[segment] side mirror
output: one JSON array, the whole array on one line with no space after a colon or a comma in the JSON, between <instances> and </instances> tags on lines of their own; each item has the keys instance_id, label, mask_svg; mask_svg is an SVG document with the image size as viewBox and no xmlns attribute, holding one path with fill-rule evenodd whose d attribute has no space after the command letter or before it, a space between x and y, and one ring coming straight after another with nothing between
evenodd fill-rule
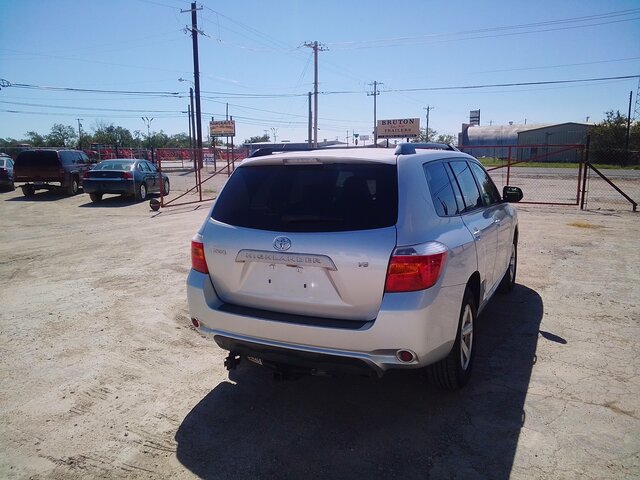
<instances>
[{"instance_id":1,"label":"side mirror","mask_svg":"<svg viewBox=\"0 0 640 480\"><path fill-rule=\"evenodd\" d=\"M518 202L523 199L523 194L522 190L518 187L510 186L503 186L503 201L508 202Z\"/></svg>"}]
</instances>

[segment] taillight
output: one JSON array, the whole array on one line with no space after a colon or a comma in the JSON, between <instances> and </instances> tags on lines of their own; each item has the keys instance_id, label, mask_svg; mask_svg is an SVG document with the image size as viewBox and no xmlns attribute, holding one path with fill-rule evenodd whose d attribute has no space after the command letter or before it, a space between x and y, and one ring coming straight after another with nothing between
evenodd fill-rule
<instances>
[{"instance_id":1,"label":"taillight","mask_svg":"<svg viewBox=\"0 0 640 480\"><path fill-rule=\"evenodd\" d=\"M83 178L85 178L85 179L90 177L90 175L89 171L87 171L83 173Z\"/></svg>"},{"instance_id":2,"label":"taillight","mask_svg":"<svg viewBox=\"0 0 640 480\"><path fill-rule=\"evenodd\" d=\"M429 288L436 284L438 280L447 256L447 246L437 242L429 242L429 243L407 247L400 247L396 248L390 260L385 285L385 292L391 293L417 291Z\"/></svg>"},{"instance_id":3,"label":"taillight","mask_svg":"<svg viewBox=\"0 0 640 480\"><path fill-rule=\"evenodd\" d=\"M123 178L121 179L126 179L128 180L133 178L131 173L129 172L122 172L121 177Z\"/></svg>"},{"instance_id":4,"label":"taillight","mask_svg":"<svg viewBox=\"0 0 640 480\"><path fill-rule=\"evenodd\" d=\"M196 240L192 240L191 245L191 254L192 268L198 272L208 274L208 268L206 262L204 250L204 246L202 242Z\"/></svg>"}]
</instances>

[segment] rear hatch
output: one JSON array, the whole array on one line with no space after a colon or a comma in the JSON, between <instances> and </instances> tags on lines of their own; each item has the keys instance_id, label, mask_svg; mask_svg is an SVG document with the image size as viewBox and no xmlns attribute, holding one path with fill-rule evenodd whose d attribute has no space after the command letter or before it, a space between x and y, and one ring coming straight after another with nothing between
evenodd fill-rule
<instances>
[{"instance_id":1,"label":"rear hatch","mask_svg":"<svg viewBox=\"0 0 640 480\"><path fill-rule=\"evenodd\" d=\"M224 302L240 306L300 315L361 321L375 319L383 296L388 261L396 244L396 229L398 201L397 172L395 163L340 161L335 158L329 161L315 160L308 163L243 165L234 172L222 191L202 232L208 268L216 292Z\"/></svg>"},{"instance_id":2,"label":"rear hatch","mask_svg":"<svg viewBox=\"0 0 640 480\"><path fill-rule=\"evenodd\" d=\"M28 150L20 153L16 159L14 166L14 180L19 182L60 181L64 178L64 172L56 151L50 150Z\"/></svg>"}]
</instances>

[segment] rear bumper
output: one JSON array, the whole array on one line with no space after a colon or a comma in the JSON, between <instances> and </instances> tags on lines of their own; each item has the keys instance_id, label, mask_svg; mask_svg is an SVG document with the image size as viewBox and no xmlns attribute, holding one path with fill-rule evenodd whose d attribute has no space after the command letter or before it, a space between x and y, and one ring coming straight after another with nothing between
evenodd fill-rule
<instances>
[{"instance_id":1,"label":"rear bumper","mask_svg":"<svg viewBox=\"0 0 640 480\"><path fill-rule=\"evenodd\" d=\"M92 179L86 178L83 182L83 189L85 193L98 193L134 195L135 191L134 182L125 180L115 179L116 180L108 179Z\"/></svg>"},{"instance_id":2,"label":"rear bumper","mask_svg":"<svg viewBox=\"0 0 640 480\"><path fill-rule=\"evenodd\" d=\"M418 292L385 295L376 319L369 322L355 322L355 328L347 321L334 321L327 319L327 327L316 321L300 321L308 317L278 314L278 318L244 313L241 308L230 308L218 298L208 275L191 270L187 279L187 294L191 317L198 320L201 332L213 336L221 348L255 356L259 358L275 355L291 364L306 365L314 362L335 364L364 365L380 374L388 369L401 368L419 368L440 360L448 354L455 340L460 309L465 286L441 287ZM397 356L398 350L409 350L415 354L415 361L402 362Z\"/></svg>"}]
</instances>

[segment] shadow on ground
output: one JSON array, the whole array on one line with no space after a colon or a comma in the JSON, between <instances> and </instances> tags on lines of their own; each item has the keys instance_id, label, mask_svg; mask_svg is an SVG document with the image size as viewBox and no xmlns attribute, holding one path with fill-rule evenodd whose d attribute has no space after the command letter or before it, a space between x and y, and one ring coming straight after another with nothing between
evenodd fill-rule
<instances>
[{"instance_id":1,"label":"shadow on ground","mask_svg":"<svg viewBox=\"0 0 640 480\"><path fill-rule=\"evenodd\" d=\"M141 203L147 203L153 198L159 198L159 195L149 194L145 200L138 200L129 195L117 195L105 194L101 201L95 202L91 201L87 195L88 202L78 206L84 208L112 208L123 207L140 204Z\"/></svg>"},{"instance_id":2,"label":"shadow on ground","mask_svg":"<svg viewBox=\"0 0 640 480\"><path fill-rule=\"evenodd\" d=\"M533 365L543 308L541 297L533 290L517 285L511 295L496 297L484 311L476 328L477 354L474 375L469 385L457 393L445 392L425 384L419 372L391 372L380 380L357 377L332 378L306 377L296 381L281 383L274 382L268 370L243 364L232 376L236 383L224 382L218 385L189 412L176 433L178 459L190 471L203 478L395 478L509 478L521 428L525 420L524 403Z\"/></svg>"},{"instance_id":3,"label":"shadow on ground","mask_svg":"<svg viewBox=\"0 0 640 480\"><path fill-rule=\"evenodd\" d=\"M22 195L6 199L5 201L18 202L29 202L52 201L56 201L65 199L70 197L66 190L62 188L56 188L49 190L44 190L36 191L33 195L27 196Z\"/></svg>"}]
</instances>

